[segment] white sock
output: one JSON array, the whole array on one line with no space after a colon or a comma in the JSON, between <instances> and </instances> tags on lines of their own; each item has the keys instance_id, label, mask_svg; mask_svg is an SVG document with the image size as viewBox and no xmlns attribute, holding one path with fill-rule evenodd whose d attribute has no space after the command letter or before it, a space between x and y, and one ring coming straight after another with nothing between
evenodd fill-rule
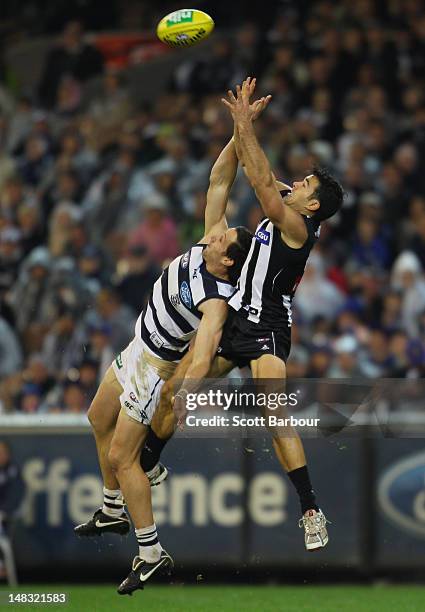
<instances>
[{"instance_id":1,"label":"white sock","mask_svg":"<svg viewBox=\"0 0 425 612\"><path fill-rule=\"evenodd\" d=\"M104 487L103 489L104 499L103 503L102 512L107 515L115 518L119 517L123 514L124 510L124 502L122 494L120 489L114 490L110 490Z\"/></svg>"},{"instance_id":2,"label":"white sock","mask_svg":"<svg viewBox=\"0 0 425 612\"><path fill-rule=\"evenodd\" d=\"M136 535L139 545L139 557L150 563L153 563L159 560L161 555L162 547L159 542L155 522L153 525L135 530Z\"/></svg>"}]
</instances>

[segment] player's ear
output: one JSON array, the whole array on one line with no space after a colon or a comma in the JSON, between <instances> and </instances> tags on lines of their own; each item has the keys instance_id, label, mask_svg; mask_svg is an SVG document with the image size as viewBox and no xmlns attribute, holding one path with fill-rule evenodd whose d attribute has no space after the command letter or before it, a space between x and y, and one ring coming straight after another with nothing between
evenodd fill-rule
<instances>
[{"instance_id":1,"label":"player's ear","mask_svg":"<svg viewBox=\"0 0 425 612\"><path fill-rule=\"evenodd\" d=\"M307 209L312 212L316 212L320 207L320 203L318 199L314 198L310 200L308 200Z\"/></svg>"},{"instance_id":2,"label":"player's ear","mask_svg":"<svg viewBox=\"0 0 425 612\"><path fill-rule=\"evenodd\" d=\"M224 255L222 259L222 263L227 267L232 267L234 264L235 263L233 259L226 255Z\"/></svg>"}]
</instances>

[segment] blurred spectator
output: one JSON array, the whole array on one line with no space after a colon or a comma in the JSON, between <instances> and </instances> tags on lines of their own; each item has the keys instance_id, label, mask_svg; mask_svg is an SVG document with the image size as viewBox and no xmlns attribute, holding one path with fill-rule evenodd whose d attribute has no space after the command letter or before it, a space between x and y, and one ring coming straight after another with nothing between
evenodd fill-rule
<instances>
[{"instance_id":1,"label":"blurred spectator","mask_svg":"<svg viewBox=\"0 0 425 612\"><path fill-rule=\"evenodd\" d=\"M39 90L40 99L43 105L50 109L54 107L58 101L58 90L62 79L69 76L82 82L102 72L103 68L103 62L101 54L92 46L84 42L83 28L81 22L71 21L66 24L60 42L48 52L40 83Z\"/></svg>"},{"instance_id":2,"label":"blurred spectator","mask_svg":"<svg viewBox=\"0 0 425 612\"><path fill-rule=\"evenodd\" d=\"M96 296L95 308L87 312L77 327L75 341L83 346L88 343L88 337L91 330L100 326L107 326L110 331L110 343L115 355L124 349L134 335L134 327L136 320L136 314L126 305L121 303L121 298L115 289L103 287Z\"/></svg>"},{"instance_id":3,"label":"blurred spectator","mask_svg":"<svg viewBox=\"0 0 425 612\"><path fill-rule=\"evenodd\" d=\"M328 377L329 371L332 361L332 351L327 347L316 347L311 352L311 357L309 363L309 368L306 374L307 377L312 378L324 378Z\"/></svg>"},{"instance_id":4,"label":"blurred spectator","mask_svg":"<svg viewBox=\"0 0 425 612\"><path fill-rule=\"evenodd\" d=\"M358 221L355 235L352 247L351 261L356 265L363 267L369 267L373 269L379 269L383 270L387 268L389 264L390 255L388 245L382 235L379 235L379 226L377 222L369 216L361 216Z\"/></svg>"},{"instance_id":5,"label":"blurred spectator","mask_svg":"<svg viewBox=\"0 0 425 612\"><path fill-rule=\"evenodd\" d=\"M47 409L49 413L66 413L83 414L88 410L90 403L80 382L76 381L66 381L62 387L57 391L56 398L52 393L47 399Z\"/></svg>"},{"instance_id":6,"label":"blurred spectator","mask_svg":"<svg viewBox=\"0 0 425 612\"><path fill-rule=\"evenodd\" d=\"M390 353L392 361L392 370L391 375L398 378L404 378L409 368L409 360L407 352L408 342L408 337L406 333L402 331L398 331L393 334L390 340Z\"/></svg>"},{"instance_id":7,"label":"blurred spectator","mask_svg":"<svg viewBox=\"0 0 425 612\"><path fill-rule=\"evenodd\" d=\"M398 332L402 324L401 320L402 300L402 296L401 292L391 291L384 296L383 307L381 318L381 324L383 329L387 332Z\"/></svg>"},{"instance_id":8,"label":"blurred spectator","mask_svg":"<svg viewBox=\"0 0 425 612\"><path fill-rule=\"evenodd\" d=\"M405 251L401 253L393 264L391 282L394 289L401 291L403 296L402 303L401 317L403 327L414 338L419 332L418 316L425 310L425 280L423 276L423 271L419 260L413 252Z\"/></svg>"},{"instance_id":9,"label":"blurred spectator","mask_svg":"<svg viewBox=\"0 0 425 612\"><path fill-rule=\"evenodd\" d=\"M118 263L118 269L119 279L116 284L116 290L126 304L131 307L135 313L139 313L143 310L152 286L160 275L161 271L157 265L153 264L144 246L131 246L127 257Z\"/></svg>"},{"instance_id":10,"label":"blurred spectator","mask_svg":"<svg viewBox=\"0 0 425 612\"><path fill-rule=\"evenodd\" d=\"M88 112L95 120L97 124L104 132L103 139L105 138L105 132L108 132L111 138L116 138L120 131L123 123L131 114L132 106L129 94L127 89L124 85L123 78L117 71L108 70L103 78L102 90L97 97L96 95L89 105Z\"/></svg>"},{"instance_id":11,"label":"blurred spectator","mask_svg":"<svg viewBox=\"0 0 425 612\"><path fill-rule=\"evenodd\" d=\"M71 310L67 310L62 313L53 324L44 338L42 349L43 360L51 365L52 370L59 379L63 378L68 370L74 362L80 352L80 347L76 342L74 334L76 327L76 314Z\"/></svg>"},{"instance_id":12,"label":"blurred spectator","mask_svg":"<svg viewBox=\"0 0 425 612\"><path fill-rule=\"evenodd\" d=\"M21 367L22 361L22 354L19 342L13 330L7 322L7 321L0 316L0 379L10 375L17 371Z\"/></svg>"},{"instance_id":13,"label":"blurred spectator","mask_svg":"<svg viewBox=\"0 0 425 612\"><path fill-rule=\"evenodd\" d=\"M46 238L45 233L43 230L41 216L39 206L35 203L31 204L24 204L19 207L17 214L17 220L21 234L21 242L23 254L25 257L27 255L40 244L44 242Z\"/></svg>"},{"instance_id":14,"label":"blurred spectator","mask_svg":"<svg viewBox=\"0 0 425 612\"><path fill-rule=\"evenodd\" d=\"M26 383L22 388L21 394L19 400L19 412L27 414L32 414L37 412L41 409L42 405L42 391L36 384L32 383Z\"/></svg>"},{"instance_id":15,"label":"blurred spectator","mask_svg":"<svg viewBox=\"0 0 425 612\"><path fill-rule=\"evenodd\" d=\"M78 269L82 279L89 292L95 295L106 281L105 267L105 262L102 256L102 251L93 244L84 247L77 261L78 263Z\"/></svg>"},{"instance_id":16,"label":"blurred spectator","mask_svg":"<svg viewBox=\"0 0 425 612\"><path fill-rule=\"evenodd\" d=\"M99 383L98 384L97 376L98 366L97 362L87 358L80 364L79 371L79 382L83 391L85 398L89 406L92 401L97 391Z\"/></svg>"},{"instance_id":17,"label":"blurred spectator","mask_svg":"<svg viewBox=\"0 0 425 612\"><path fill-rule=\"evenodd\" d=\"M363 373L370 378L374 378L387 377L391 371L393 365L387 335L381 330L373 330L369 336L366 355L362 358L361 367Z\"/></svg>"},{"instance_id":18,"label":"blurred spectator","mask_svg":"<svg viewBox=\"0 0 425 612\"><path fill-rule=\"evenodd\" d=\"M52 256L58 257L65 254L68 248L71 238L72 231L75 225L81 221L82 213L78 207L70 202L63 201L56 206L50 218L48 240L49 250Z\"/></svg>"},{"instance_id":19,"label":"blurred spectator","mask_svg":"<svg viewBox=\"0 0 425 612\"><path fill-rule=\"evenodd\" d=\"M97 383L99 384L116 355L116 353L111 344L111 337L112 329L110 325L106 323L98 323L90 326L88 333L88 343L86 349L87 357L98 364Z\"/></svg>"},{"instance_id":20,"label":"blurred spectator","mask_svg":"<svg viewBox=\"0 0 425 612\"><path fill-rule=\"evenodd\" d=\"M28 97L23 96L16 101L16 103L13 114L11 115L8 129L7 146L7 150L13 154L19 147L26 138L30 132L33 124L33 109L31 101Z\"/></svg>"},{"instance_id":21,"label":"blurred spectator","mask_svg":"<svg viewBox=\"0 0 425 612\"><path fill-rule=\"evenodd\" d=\"M357 352L359 348L358 344L354 336L346 335L342 336L335 342L333 347L336 355L335 361L329 369L329 378L354 378L362 377L363 373L358 365Z\"/></svg>"},{"instance_id":22,"label":"blurred spectator","mask_svg":"<svg viewBox=\"0 0 425 612\"><path fill-rule=\"evenodd\" d=\"M311 322L314 317L321 316L325 318L332 319L342 305L344 300L343 295L333 283L328 280L325 275L325 265L322 257L319 253L315 252L310 255L303 278L297 290L295 300L295 309L298 309L301 319L307 322Z\"/></svg>"},{"instance_id":23,"label":"blurred spectator","mask_svg":"<svg viewBox=\"0 0 425 612\"><path fill-rule=\"evenodd\" d=\"M19 229L13 226L8 226L0 230L0 290L8 290L13 285L17 278L24 253L22 246L22 234Z\"/></svg>"},{"instance_id":24,"label":"blurred spectator","mask_svg":"<svg viewBox=\"0 0 425 612\"><path fill-rule=\"evenodd\" d=\"M408 245L407 244L407 249L413 252L418 258L421 263L423 271L425 269L425 211L417 220L416 226L411 239Z\"/></svg>"},{"instance_id":25,"label":"blurred spectator","mask_svg":"<svg viewBox=\"0 0 425 612\"><path fill-rule=\"evenodd\" d=\"M18 159L18 168L19 174L27 185L34 187L41 183L43 177L48 170L52 160L45 140L39 136L34 134L29 136L26 141L24 150L22 154Z\"/></svg>"},{"instance_id":26,"label":"blurred spectator","mask_svg":"<svg viewBox=\"0 0 425 612\"><path fill-rule=\"evenodd\" d=\"M181 242L184 249L189 249L203 237L205 232L205 221L204 217L206 202L206 192L197 192L194 197L194 207L193 216L187 216L180 224L180 233L179 233Z\"/></svg>"},{"instance_id":27,"label":"blurred spectator","mask_svg":"<svg viewBox=\"0 0 425 612\"><path fill-rule=\"evenodd\" d=\"M20 334L25 335L31 324L38 324L44 322L46 318L46 305L49 275L51 264L51 257L49 251L43 247L36 247L24 261L18 278L15 284L11 289L10 298L10 303L15 313L16 327Z\"/></svg>"},{"instance_id":28,"label":"blurred spectator","mask_svg":"<svg viewBox=\"0 0 425 612\"><path fill-rule=\"evenodd\" d=\"M129 235L129 247L144 246L152 259L161 267L165 261L175 258L180 250L178 242L176 225L172 219L168 214L168 209L166 201L163 196L153 195L144 201L145 218L135 230Z\"/></svg>"}]
</instances>

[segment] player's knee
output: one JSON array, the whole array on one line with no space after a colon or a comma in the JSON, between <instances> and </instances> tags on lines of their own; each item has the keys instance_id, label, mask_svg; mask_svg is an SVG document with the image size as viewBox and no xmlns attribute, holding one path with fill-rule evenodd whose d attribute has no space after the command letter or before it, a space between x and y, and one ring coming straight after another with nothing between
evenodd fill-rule
<instances>
[{"instance_id":1,"label":"player's knee","mask_svg":"<svg viewBox=\"0 0 425 612\"><path fill-rule=\"evenodd\" d=\"M87 416L92 428L95 433L101 435L105 435L110 432L112 428L111 419L106 418L106 413L105 409L102 410L100 403L94 400L91 404L87 413Z\"/></svg>"},{"instance_id":2,"label":"player's knee","mask_svg":"<svg viewBox=\"0 0 425 612\"><path fill-rule=\"evenodd\" d=\"M97 431L99 429L101 429L101 414L99 408L99 407L96 401L93 401L90 406L88 411L87 414L88 419L93 429Z\"/></svg>"},{"instance_id":3,"label":"player's knee","mask_svg":"<svg viewBox=\"0 0 425 612\"><path fill-rule=\"evenodd\" d=\"M125 449L115 444L111 444L108 454L108 461L112 470L116 473L128 469L131 465L130 459L125 451Z\"/></svg>"}]
</instances>

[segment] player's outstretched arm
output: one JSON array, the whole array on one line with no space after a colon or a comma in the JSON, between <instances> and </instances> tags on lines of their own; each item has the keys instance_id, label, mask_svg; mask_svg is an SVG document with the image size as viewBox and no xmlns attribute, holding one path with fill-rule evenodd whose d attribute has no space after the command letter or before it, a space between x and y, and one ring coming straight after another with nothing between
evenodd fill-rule
<instances>
[{"instance_id":1,"label":"player's outstretched arm","mask_svg":"<svg viewBox=\"0 0 425 612\"><path fill-rule=\"evenodd\" d=\"M271 95L268 95L257 100L249 105L249 109L251 121L254 122L261 114L268 105L271 99ZM237 122L234 120L234 125L233 140L235 144L236 153L240 163L245 169L245 165L243 155L243 150L241 146ZM248 97L250 98L255 89L256 83L256 79L254 78L249 80L249 86ZM228 94L230 98L234 95L229 89ZM233 120L235 118L232 113Z\"/></svg>"},{"instance_id":2,"label":"player's outstretched arm","mask_svg":"<svg viewBox=\"0 0 425 612\"><path fill-rule=\"evenodd\" d=\"M207 202L205 212L205 236L214 232L220 233L226 230L228 226L225 216L229 196L236 175L238 164L238 158L243 162L241 158L242 155L236 129L234 129L234 133L232 138L222 151L211 170L209 186L207 194ZM270 96L254 101L250 106L250 111L253 121L261 114L266 107L270 99ZM255 80L253 80L252 91L255 86Z\"/></svg>"},{"instance_id":3,"label":"player's outstretched arm","mask_svg":"<svg viewBox=\"0 0 425 612\"><path fill-rule=\"evenodd\" d=\"M211 171L205 213L205 236L213 231L222 232L228 228L225 215L228 199L236 175L238 164L238 160L233 140L231 140L224 148L213 166Z\"/></svg>"},{"instance_id":4,"label":"player's outstretched arm","mask_svg":"<svg viewBox=\"0 0 425 612\"><path fill-rule=\"evenodd\" d=\"M192 361L187 370L184 379L180 388L176 394L173 408L177 421L178 426L182 427L185 414L186 414L185 401L187 394L196 392L201 380L207 376L216 353L221 337L223 326L227 317L228 307L226 301L219 299L211 299L198 306L203 315L196 336L195 342L192 351Z\"/></svg>"},{"instance_id":5,"label":"player's outstretched arm","mask_svg":"<svg viewBox=\"0 0 425 612\"><path fill-rule=\"evenodd\" d=\"M236 97L229 91L229 100L222 100L230 110L234 119L238 136L238 146L241 151L245 172L256 194L265 215L286 235L301 246L306 238L306 230L305 225L300 214L284 205L268 160L258 141L254 130L249 103L249 97L252 90L250 78L244 81L242 87L238 86Z\"/></svg>"}]
</instances>

